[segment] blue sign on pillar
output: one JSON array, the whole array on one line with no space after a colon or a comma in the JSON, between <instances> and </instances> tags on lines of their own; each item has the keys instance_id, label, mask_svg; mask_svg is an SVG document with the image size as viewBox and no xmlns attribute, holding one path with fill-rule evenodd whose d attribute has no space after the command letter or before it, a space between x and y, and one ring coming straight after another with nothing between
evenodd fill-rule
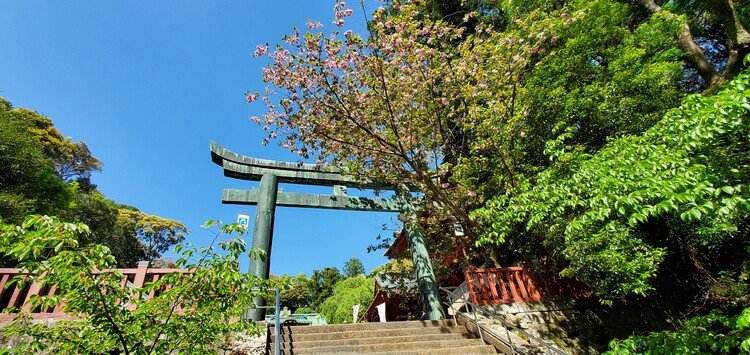
<instances>
[{"instance_id":1,"label":"blue sign on pillar","mask_svg":"<svg viewBox=\"0 0 750 355\"><path fill-rule=\"evenodd\" d=\"M249 222L250 216L245 214L238 214L237 220L237 224L241 225L242 226L247 230L249 227Z\"/></svg>"}]
</instances>

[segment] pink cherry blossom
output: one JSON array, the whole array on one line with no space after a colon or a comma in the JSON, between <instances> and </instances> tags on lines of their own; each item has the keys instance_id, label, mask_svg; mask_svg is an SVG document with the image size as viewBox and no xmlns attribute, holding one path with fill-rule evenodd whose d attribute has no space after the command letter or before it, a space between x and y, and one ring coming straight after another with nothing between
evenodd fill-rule
<instances>
[{"instance_id":1,"label":"pink cherry blossom","mask_svg":"<svg viewBox=\"0 0 750 355\"><path fill-rule=\"evenodd\" d=\"M254 57L259 57L264 55L268 50L268 46L267 44L265 45L257 45L255 50L254 53Z\"/></svg>"},{"instance_id":2,"label":"pink cherry blossom","mask_svg":"<svg viewBox=\"0 0 750 355\"><path fill-rule=\"evenodd\" d=\"M477 34L487 33L491 41L486 41L483 36L464 36L463 29L419 14L420 7L408 0L402 0L400 10L386 16L384 8L379 8L371 18L375 31L364 37L351 31L316 31L324 25L316 21L307 21L308 33L301 35L296 30L282 42L272 54L264 57L263 81L269 86L262 99L266 110L261 118L250 118L267 132L263 144L277 138L280 145L305 158L314 155L331 162L351 167L353 174L396 182L410 182L430 195L443 192L427 189L436 173L435 167L445 154L453 137L444 130L447 125L458 125L482 134L506 135L503 119L508 116L503 111L516 80L531 66L530 56L540 52L540 43L555 35L544 28L526 28L522 21L509 25L518 28L518 35L508 36L477 27ZM354 13L343 1L337 1L332 12L334 26L344 26L346 18ZM441 197L444 204L470 197L467 188L461 196ZM491 116L492 126L477 126L483 114ZM479 104L493 103L488 110L475 109ZM248 96L249 103L258 100L258 93ZM261 47L261 56L269 49ZM476 149L493 149L490 142L489 146ZM467 21L476 14L468 14ZM499 69L491 73L487 68ZM450 105L459 102L467 105Z\"/></svg>"},{"instance_id":3,"label":"pink cherry blossom","mask_svg":"<svg viewBox=\"0 0 750 355\"><path fill-rule=\"evenodd\" d=\"M317 29L322 27L323 26L321 22L317 21L307 21L306 24L307 28L310 29Z\"/></svg>"},{"instance_id":4,"label":"pink cherry blossom","mask_svg":"<svg viewBox=\"0 0 750 355\"><path fill-rule=\"evenodd\" d=\"M259 93L258 92L250 93L249 91L247 92L246 93L246 102L250 103L255 101L258 99L259 95Z\"/></svg>"}]
</instances>

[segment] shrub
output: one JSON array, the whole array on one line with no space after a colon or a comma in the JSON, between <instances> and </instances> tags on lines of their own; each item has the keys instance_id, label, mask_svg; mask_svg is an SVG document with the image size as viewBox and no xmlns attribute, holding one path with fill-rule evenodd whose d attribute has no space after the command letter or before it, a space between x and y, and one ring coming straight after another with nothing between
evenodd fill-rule
<instances>
[{"instance_id":1,"label":"shrub","mask_svg":"<svg viewBox=\"0 0 750 355\"><path fill-rule=\"evenodd\" d=\"M14 279L14 283L37 282L44 288L55 284L59 290L56 295L31 297L28 301L30 309L53 306L63 301L63 311L73 318L50 323L31 323L29 314L21 312L11 324L4 329L4 336L18 336L22 341L11 353L45 352L62 354L81 353L167 354L177 350L182 354L202 354L214 351L219 341L227 338L236 332L261 333L256 323L237 321L245 310L253 305L252 298L268 286L266 282L254 276L240 272L238 258L248 250L241 238L220 240L221 235L244 231L236 225L221 226L209 247L201 248L177 246L174 251L183 256L175 262L178 267L189 269L188 273L166 275L137 289L121 288L120 283L124 275L114 268L115 260L107 247L100 245L79 246L77 235L88 233L88 227L82 224L64 223L53 217L31 215L20 226L0 225L0 253L19 261L19 267L30 271L30 280ZM262 257L261 252L251 251L251 257ZM218 226L218 222L208 221L205 226Z\"/></svg>"}]
</instances>

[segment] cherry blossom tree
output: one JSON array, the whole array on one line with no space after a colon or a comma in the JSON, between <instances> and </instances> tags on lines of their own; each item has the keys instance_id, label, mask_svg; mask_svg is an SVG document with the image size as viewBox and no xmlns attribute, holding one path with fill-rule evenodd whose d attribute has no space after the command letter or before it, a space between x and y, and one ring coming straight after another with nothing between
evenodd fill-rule
<instances>
[{"instance_id":1,"label":"cherry blossom tree","mask_svg":"<svg viewBox=\"0 0 750 355\"><path fill-rule=\"evenodd\" d=\"M304 158L316 157L320 164L331 162L363 180L375 180L391 185L409 185L423 193L426 201L451 215L466 227L471 227L464 203L472 193L449 181L452 167L470 152L468 141L471 135L480 135L486 121L478 117L487 114L475 106L478 101L502 103L504 112L515 93L515 82L520 79L518 73L526 65L534 47L546 38L532 37L528 40L494 41L493 50L482 50L485 37L492 35L491 28L481 28L472 35L465 34L464 29L420 14L420 1L397 1L388 10L380 6L367 21L369 32L367 38L343 27L355 11L339 0L334 7L334 30L325 33L322 22L309 21L304 34L297 28L272 50L266 45L257 46L254 55L268 59L269 63L263 70L263 79L268 85L264 92L247 92L247 102L260 101L266 105L266 114L250 118L268 132L264 145L273 140ZM491 56L493 65L502 61L502 72L493 74L491 83L483 66ZM465 17L466 22L475 14L469 13Z\"/></svg>"}]
</instances>

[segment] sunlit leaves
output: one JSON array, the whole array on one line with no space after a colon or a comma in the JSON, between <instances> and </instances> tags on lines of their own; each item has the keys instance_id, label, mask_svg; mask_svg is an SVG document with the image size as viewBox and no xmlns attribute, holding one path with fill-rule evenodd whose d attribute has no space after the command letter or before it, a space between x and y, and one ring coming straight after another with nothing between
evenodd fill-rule
<instances>
[{"instance_id":1,"label":"sunlit leaves","mask_svg":"<svg viewBox=\"0 0 750 355\"><path fill-rule=\"evenodd\" d=\"M718 94L707 97L694 96L687 98L681 107L668 112L662 120L641 136L628 136L612 141L596 154L583 154L567 149L557 151L554 165L539 175L535 183L523 183L511 194L498 197L472 215L489 228L481 242L503 241L517 224L551 238L556 235L565 236L561 251L571 265L563 272L585 281L603 298L616 298L628 293L642 293L649 288L647 282L656 272L663 252L644 243L638 235L638 227L653 218L671 216L729 233L736 229L734 222L748 211L747 173L749 164L747 140L750 92L742 90L748 83L749 76L745 72Z\"/></svg>"},{"instance_id":2,"label":"sunlit leaves","mask_svg":"<svg viewBox=\"0 0 750 355\"><path fill-rule=\"evenodd\" d=\"M699 316L688 320L680 327L673 331L654 332L644 336L635 336L622 340L614 340L609 343L610 350L606 354L664 354L668 353L695 354L703 353L720 354L733 354L750 351L750 330L748 324L750 317L750 309L744 309L740 315L736 317L728 316L715 312L705 316Z\"/></svg>"},{"instance_id":3,"label":"sunlit leaves","mask_svg":"<svg viewBox=\"0 0 750 355\"><path fill-rule=\"evenodd\" d=\"M19 267L30 271L30 279L16 278L15 282L36 282L45 287L56 286L58 290L55 296L34 297L29 300L31 309L37 306L55 306L63 302L63 311L74 318L51 323L28 323L26 314L22 313L4 332L7 336L24 335L23 340L13 352L22 353L44 349L51 353L96 353L119 352L145 354L161 354L176 351L187 354L202 354L214 350L219 341L224 341L236 332L256 333L260 331L254 323L236 321L253 303L253 297L266 290L267 282L257 277L240 271L238 258L248 252L243 239L233 238L218 241L218 249L211 245L201 248L179 245L174 249L181 257L175 262L187 272L166 274L156 281L148 282L140 288L120 287L124 276L121 271L112 268L116 262L106 247L99 245L78 246L78 234L88 232L86 225L63 223L53 217L33 216L26 219L21 226L1 225L0 252L20 261ZM238 231L236 225L221 229L231 232ZM263 254L252 250L251 255Z\"/></svg>"},{"instance_id":4,"label":"sunlit leaves","mask_svg":"<svg viewBox=\"0 0 750 355\"><path fill-rule=\"evenodd\" d=\"M374 292L374 280L365 277L361 273L360 275L341 280L334 287L332 295L323 302L320 307L320 312L326 319L329 323L353 323L353 313L352 308L356 305L360 305L360 310L359 314L363 316L365 308L369 306L372 301Z\"/></svg>"}]
</instances>

